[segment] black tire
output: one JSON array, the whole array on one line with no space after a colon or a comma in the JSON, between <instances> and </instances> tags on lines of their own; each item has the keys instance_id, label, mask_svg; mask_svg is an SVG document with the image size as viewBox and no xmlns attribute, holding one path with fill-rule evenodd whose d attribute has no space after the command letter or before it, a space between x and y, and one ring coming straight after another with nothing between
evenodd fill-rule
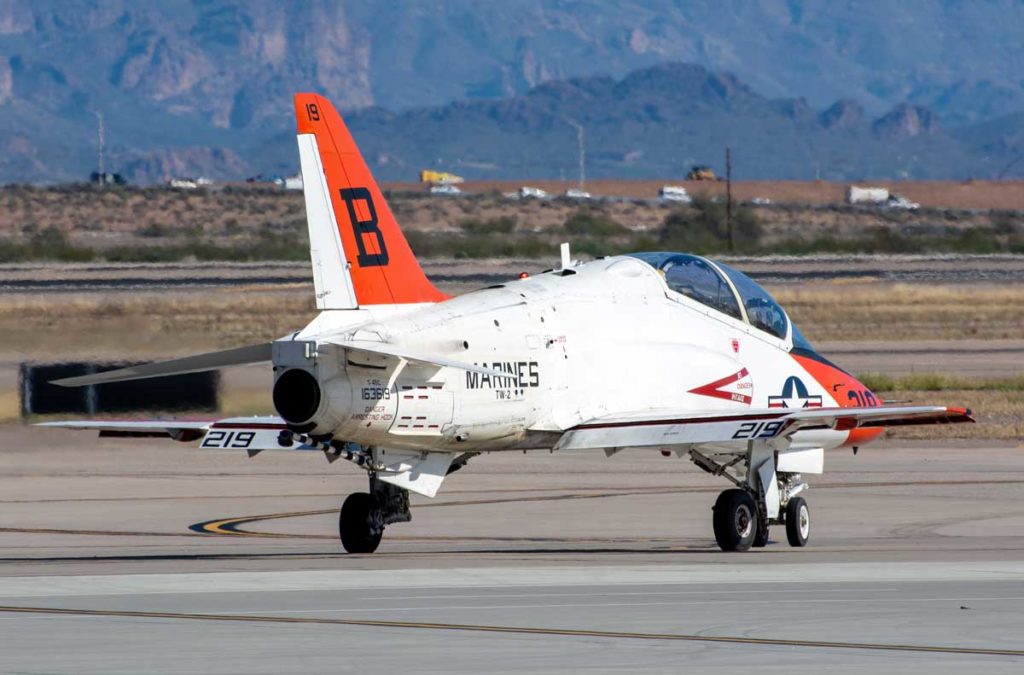
<instances>
[{"instance_id":1,"label":"black tire","mask_svg":"<svg viewBox=\"0 0 1024 675\"><path fill-rule=\"evenodd\" d=\"M794 547L801 547L806 546L809 536L810 521L809 516L809 508L805 500L800 497L794 497L787 504L785 515L787 538L790 545Z\"/></svg>"},{"instance_id":2,"label":"black tire","mask_svg":"<svg viewBox=\"0 0 1024 675\"><path fill-rule=\"evenodd\" d=\"M368 493L353 493L346 498L340 511L339 522L339 532L341 541L344 548L348 553L372 553L378 548L383 532L383 527L374 527L372 523L373 517L378 507L376 497Z\"/></svg>"},{"instance_id":3,"label":"black tire","mask_svg":"<svg viewBox=\"0 0 1024 675\"><path fill-rule=\"evenodd\" d=\"M749 494L739 489L730 489L721 493L716 502L713 513L713 523L716 541L723 551L747 551L753 543L757 533L757 512L755 502Z\"/></svg>"},{"instance_id":4,"label":"black tire","mask_svg":"<svg viewBox=\"0 0 1024 675\"><path fill-rule=\"evenodd\" d=\"M757 548L761 548L766 546L769 540L769 528L765 526L758 526L755 536L752 543L752 547Z\"/></svg>"}]
</instances>

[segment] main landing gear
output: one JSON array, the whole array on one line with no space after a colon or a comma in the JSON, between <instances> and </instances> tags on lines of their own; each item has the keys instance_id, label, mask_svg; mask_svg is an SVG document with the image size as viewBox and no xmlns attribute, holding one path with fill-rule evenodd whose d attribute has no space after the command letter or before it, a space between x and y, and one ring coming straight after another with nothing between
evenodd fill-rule
<instances>
[{"instance_id":1,"label":"main landing gear","mask_svg":"<svg viewBox=\"0 0 1024 675\"><path fill-rule=\"evenodd\" d=\"M373 553L378 548L386 526L395 523L412 521L408 490L380 479L379 472L387 476L399 476L384 457L385 449L359 446L351 443L332 443L325 446L324 450L330 462L342 458L352 462L366 470L369 477L369 492L350 494L345 500L339 513L339 533L342 545L348 553ZM464 467L478 452L465 452L448 462L446 476Z\"/></svg>"},{"instance_id":2,"label":"main landing gear","mask_svg":"<svg viewBox=\"0 0 1024 675\"><path fill-rule=\"evenodd\" d=\"M408 491L378 480L376 473L370 472L369 476L370 484L369 493L351 493L345 500L340 510L339 523L339 534L344 549L349 553L373 553L378 547L386 525L398 522L409 522L411 518Z\"/></svg>"},{"instance_id":3,"label":"main landing gear","mask_svg":"<svg viewBox=\"0 0 1024 675\"><path fill-rule=\"evenodd\" d=\"M707 472L727 478L737 486L721 492L713 508L713 528L716 541L723 551L745 551L752 547L764 547L768 542L770 525L785 525L788 543L793 547L802 547L807 544L810 532L809 508L806 501L797 495L808 487L799 474L775 472L774 452L765 446L751 445L746 455L732 456L725 463L694 450L690 452L692 461Z\"/></svg>"}]
</instances>

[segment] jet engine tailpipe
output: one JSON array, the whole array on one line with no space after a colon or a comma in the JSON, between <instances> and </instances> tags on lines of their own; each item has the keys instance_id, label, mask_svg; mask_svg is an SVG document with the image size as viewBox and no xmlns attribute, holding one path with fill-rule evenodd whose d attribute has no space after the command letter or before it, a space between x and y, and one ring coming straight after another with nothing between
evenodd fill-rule
<instances>
[{"instance_id":1,"label":"jet engine tailpipe","mask_svg":"<svg viewBox=\"0 0 1024 675\"><path fill-rule=\"evenodd\" d=\"M299 369L289 369L278 378L274 385L272 395L274 406L280 416L287 422L294 424L301 424L307 422L316 414L321 402L321 389L316 377L307 371Z\"/></svg>"}]
</instances>

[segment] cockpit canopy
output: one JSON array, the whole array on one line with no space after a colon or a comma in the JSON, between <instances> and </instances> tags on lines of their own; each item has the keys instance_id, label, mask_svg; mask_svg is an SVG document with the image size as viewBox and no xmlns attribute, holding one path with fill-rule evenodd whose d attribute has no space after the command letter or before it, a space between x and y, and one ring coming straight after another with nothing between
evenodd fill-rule
<instances>
[{"instance_id":1,"label":"cockpit canopy","mask_svg":"<svg viewBox=\"0 0 1024 675\"><path fill-rule=\"evenodd\" d=\"M733 318L747 323L780 339L785 339L791 324L786 314L776 301L758 284L744 274L724 264L693 255L681 253L658 252L630 254L660 271L670 289ZM810 349L810 345L794 325L793 330L794 346Z\"/></svg>"}]
</instances>

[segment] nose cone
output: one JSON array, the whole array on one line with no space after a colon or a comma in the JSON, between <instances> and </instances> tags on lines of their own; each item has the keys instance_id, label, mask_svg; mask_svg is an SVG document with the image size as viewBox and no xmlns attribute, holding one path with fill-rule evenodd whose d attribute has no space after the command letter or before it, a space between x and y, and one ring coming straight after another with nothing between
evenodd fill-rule
<instances>
[{"instance_id":1,"label":"nose cone","mask_svg":"<svg viewBox=\"0 0 1024 675\"><path fill-rule=\"evenodd\" d=\"M299 369L291 369L286 371L277 379L272 392L273 403L279 415L286 421L293 424L299 424L309 421L316 413L321 403L321 390L316 378L309 372Z\"/></svg>"}]
</instances>

